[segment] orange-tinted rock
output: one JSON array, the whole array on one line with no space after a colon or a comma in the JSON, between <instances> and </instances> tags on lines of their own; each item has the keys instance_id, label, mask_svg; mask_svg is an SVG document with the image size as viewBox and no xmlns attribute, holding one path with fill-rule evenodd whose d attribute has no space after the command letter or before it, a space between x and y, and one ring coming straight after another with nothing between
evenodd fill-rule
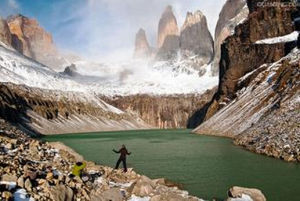
<instances>
[{"instance_id":1,"label":"orange-tinted rock","mask_svg":"<svg viewBox=\"0 0 300 201\"><path fill-rule=\"evenodd\" d=\"M16 50L25 55L41 63L53 68L58 69L63 65L65 61L59 54L56 48L52 38L51 34L45 31L39 24L37 20L28 18L24 16L20 15L16 15L8 18L8 23L10 31L13 37L12 45Z\"/></svg>"},{"instance_id":2,"label":"orange-tinted rock","mask_svg":"<svg viewBox=\"0 0 300 201\"><path fill-rule=\"evenodd\" d=\"M159 22L158 29L158 36L157 45L158 51L157 58L160 59L169 59L173 57L177 52L179 48L179 31L176 18L173 13L172 8L171 6L167 6L167 7L161 17Z\"/></svg>"},{"instance_id":3,"label":"orange-tinted rock","mask_svg":"<svg viewBox=\"0 0 300 201\"><path fill-rule=\"evenodd\" d=\"M6 20L5 20L0 17L0 41L9 46L11 45L11 34L8 26Z\"/></svg>"}]
</instances>

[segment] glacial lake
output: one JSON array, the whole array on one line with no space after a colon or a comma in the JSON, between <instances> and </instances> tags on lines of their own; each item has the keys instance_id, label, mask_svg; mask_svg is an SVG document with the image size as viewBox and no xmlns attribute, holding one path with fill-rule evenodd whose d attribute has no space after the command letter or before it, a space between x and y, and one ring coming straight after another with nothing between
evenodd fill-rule
<instances>
[{"instance_id":1,"label":"glacial lake","mask_svg":"<svg viewBox=\"0 0 300 201\"><path fill-rule=\"evenodd\" d=\"M82 155L88 160L96 162L98 164L114 167L119 155L112 152L113 148L118 149L121 144L125 144L132 153L127 159L128 166L134 168L138 173L146 175L151 178L158 178L163 177L178 183L183 184L184 189L189 191L193 195L209 200L213 198L222 199L226 198L227 190L232 186L241 186L261 189L269 201L300 201L300 164L289 163L269 157L252 153L234 145L231 139L209 136L190 134L191 130L181 129L183 130L150 130L107 132L73 134L55 135L43 137L45 141L59 141L69 146Z\"/></svg>"}]
</instances>

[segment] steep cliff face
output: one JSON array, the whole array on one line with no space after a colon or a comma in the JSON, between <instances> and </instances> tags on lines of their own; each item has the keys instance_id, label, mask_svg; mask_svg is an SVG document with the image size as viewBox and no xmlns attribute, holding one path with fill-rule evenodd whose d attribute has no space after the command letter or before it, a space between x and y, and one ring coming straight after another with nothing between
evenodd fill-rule
<instances>
[{"instance_id":1,"label":"steep cliff face","mask_svg":"<svg viewBox=\"0 0 300 201\"><path fill-rule=\"evenodd\" d=\"M173 57L176 55L179 48L179 31L176 18L173 13L172 8L171 6L167 6L160 19L158 27L158 35L157 46L158 50L157 57L159 59L169 59Z\"/></svg>"},{"instance_id":2,"label":"steep cliff face","mask_svg":"<svg viewBox=\"0 0 300 201\"><path fill-rule=\"evenodd\" d=\"M135 47L134 58L145 58L150 56L151 54L151 49L147 39L146 34L144 29L139 29L139 30L136 35L135 42Z\"/></svg>"},{"instance_id":3,"label":"steep cliff face","mask_svg":"<svg viewBox=\"0 0 300 201\"><path fill-rule=\"evenodd\" d=\"M248 5L250 10L249 19L243 24L238 26L235 30L236 34L228 38L222 48L220 83L218 90L213 99L207 107L200 110L206 115L202 116L205 121L193 131L200 134L207 134L231 137L235 139L235 143L255 152L271 156L289 161L300 161L300 153L299 148L300 144L299 111L300 89L299 78L300 80L300 52L297 47L297 37L299 41L299 34L293 31L293 18L298 19L300 12L295 12L296 8L291 6L287 7L275 6L257 6L259 1L248 1ZM273 1L279 3L283 3L283 1Z\"/></svg>"},{"instance_id":4,"label":"steep cliff face","mask_svg":"<svg viewBox=\"0 0 300 201\"><path fill-rule=\"evenodd\" d=\"M291 7L287 8L275 7L258 7L251 11L247 20L242 24L238 25L235 29L235 34L227 38L223 44L221 50L220 73L219 77L220 81L218 90L211 103L208 108L203 108L205 116L204 120L209 118L213 115L226 104L233 100L236 96L236 91L244 87L244 82L241 86L238 82L238 80L247 73L253 71L263 64L268 63L272 63L278 60L287 54L290 50L287 43L262 44L256 43L256 41L267 38L282 36L290 33L294 31L292 15L295 9ZM251 1L248 2L248 7L252 7ZM253 4L257 5L257 1Z\"/></svg>"},{"instance_id":5,"label":"steep cliff face","mask_svg":"<svg viewBox=\"0 0 300 201\"><path fill-rule=\"evenodd\" d=\"M9 17L7 21L9 26L10 31L12 35L12 45L16 50L25 55L39 62L55 69L59 69L66 61L60 56L53 42L52 36L48 33L38 24L37 20L28 18L24 16L19 15Z\"/></svg>"},{"instance_id":6,"label":"steep cliff face","mask_svg":"<svg viewBox=\"0 0 300 201\"><path fill-rule=\"evenodd\" d=\"M299 149L300 143L300 129L299 125L300 121L299 113L300 105L300 53L299 49L294 49L290 54L275 63L263 65L259 68L239 79L239 83L251 81L248 85L237 92L237 98L233 101L224 107L213 116L198 127L194 132L224 136L235 138L235 143L243 146L253 151L289 161L300 161L300 153Z\"/></svg>"},{"instance_id":7,"label":"steep cliff face","mask_svg":"<svg viewBox=\"0 0 300 201\"><path fill-rule=\"evenodd\" d=\"M260 67L247 74L238 80L239 84L245 86L236 92L236 97L233 101L229 103L209 119L199 126L196 130L199 133L207 133L215 135L222 135L232 137L242 133L252 126L253 126L259 121L261 121L261 117L268 116L269 113L279 109L281 104L290 100L294 96L299 96L300 85L298 81L300 77L299 65L300 53L298 49L295 50L275 63L261 65Z\"/></svg>"},{"instance_id":8,"label":"steep cliff face","mask_svg":"<svg viewBox=\"0 0 300 201\"><path fill-rule=\"evenodd\" d=\"M213 46L213 40L207 26L207 22L206 18L201 11L196 11L195 14L188 12L184 23L181 29L180 36L180 47L182 56L186 58L197 55L198 60L199 67L210 62L212 58L214 53Z\"/></svg>"},{"instance_id":9,"label":"steep cliff face","mask_svg":"<svg viewBox=\"0 0 300 201\"><path fill-rule=\"evenodd\" d=\"M212 97L216 89L211 89L200 95L189 95L159 96L143 95L121 96L117 96L112 98L108 97L103 98L106 102L122 110L139 117L148 124L154 127L159 128L181 128L192 127L197 120L193 118L193 114L197 111L198 108L206 104Z\"/></svg>"},{"instance_id":10,"label":"steep cliff face","mask_svg":"<svg viewBox=\"0 0 300 201\"><path fill-rule=\"evenodd\" d=\"M34 88L8 83L0 83L0 117L18 125L28 130L44 134L69 133L86 132L106 130L120 130L129 129L148 128L150 127L137 117L134 117L104 102L98 97L94 95L88 95L84 93L72 92L63 92L59 91Z\"/></svg>"},{"instance_id":11,"label":"steep cliff face","mask_svg":"<svg viewBox=\"0 0 300 201\"><path fill-rule=\"evenodd\" d=\"M5 20L0 17L0 41L9 46L11 45L12 41L11 34L7 23L6 20Z\"/></svg>"},{"instance_id":12,"label":"steep cliff face","mask_svg":"<svg viewBox=\"0 0 300 201\"><path fill-rule=\"evenodd\" d=\"M227 37L231 35L233 33L236 26L248 17L249 11L249 10L246 4L246 0L227 0L222 9L219 15L219 19L218 20L215 31L214 50L215 54L214 59L212 65L212 71L213 75L218 75L219 71L219 66L221 54L221 45Z\"/></svg>"}]
</instances>

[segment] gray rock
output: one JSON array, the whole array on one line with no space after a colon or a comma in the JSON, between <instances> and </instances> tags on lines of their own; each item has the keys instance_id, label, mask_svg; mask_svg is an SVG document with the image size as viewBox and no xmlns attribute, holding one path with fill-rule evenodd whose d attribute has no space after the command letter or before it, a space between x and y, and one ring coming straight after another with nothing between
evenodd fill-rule
<instances>
[{"instance_id":1,"label":"gray rock","mask_svg":"<svg viewBox=\"0 0 300 201\"><path fill-rule=\"evenodd\" d=\"M20 177L19 177L17 181L17 185L22 188L24 188L24 177L22 176Z\"/></svg>"},{"instance_id":2,"label":"gray rock","mask_svg":"<svg viewBox=\"0 0 300 201\"><path fill-rule=\"evenodd\" d=\"M206 18L201 11L196 11L195 14L188 12L184 23L181 29L180 36L180 46L182 57L186 58L194 56L198 56L198 61L199 59L198 65L201 66L208 63L212 60L214 54L213 39L208 29L207 22Z\"/></svg>"},{"instance_id":3,"label":"gray rock","mask_svg":"<svg viewBox=\"0 0 300 201\"><path fill-rule=\"evenodd\" d=\"M15 182L16 183L18 179L16 175L9 174L5 174L1 177L1 181L10 182Z\"/></svg>"},{"instance_id":4,"label":"gray rock","mask_svg":"<svg viewBox=\"0 0 300 201\"><path fill-rule=\"evenodd\" d=\"M231 188L230 189L228 193L230 198L227 199L227 201L248 201L246 200L252 201L250 200L257 201L266 201L266 199L264 195L260 190L252 188L247 188L235 186ZM233 199L231 198L242 198L240 199ZM251 199L248 198L250 197Z\"/></svg>"},{"instance_id":5,"label":"gray rock","mask_svg":"<svg viewBox=\"0 0 300 201\"><path fill-rule=\"evenodd\" d=\"M31 192L32 190L32 184L30 180L30 179L27 178L25 181L25 182L24 186L27 191Z\"/></svg>"},{"instance_id":6,"label":"gray rock","mask_svg":"<svg viewBox=\"0 0 300 201\"><path fill-rule=\"evenodd\" d=\"M67 186L63 185L56 185L58 186L50 187L49 193L50 191L50 196L53 200L58 201L72 201L73 199L74 194L72 190L72 189Z\"/></svg>"}]
</instances>

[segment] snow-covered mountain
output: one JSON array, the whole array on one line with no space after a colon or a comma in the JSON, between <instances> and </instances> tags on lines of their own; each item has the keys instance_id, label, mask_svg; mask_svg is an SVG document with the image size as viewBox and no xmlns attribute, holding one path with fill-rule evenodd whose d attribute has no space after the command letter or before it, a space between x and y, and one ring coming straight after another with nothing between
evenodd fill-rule
<instances>
[{"instance_id":1,"label":"snow-covered mountain","mask_svg":"<svg viewBox=\"0 0 300 201\"><path fill-rule=\"evenodd\" d=\"M28 130L45 134L75 132L84 132L89 131L149 128L149 126L145 123L139 117L133 116L114 107L106 103L100 98L99 91L96 94L96 88L86 83L81 83L73 78L55 71L21 54L13 49L6 46L2 43L0 46L0 117L15 123Z\"/></svg>"},{"instance_id":2,"label":"snow-covered mountain","mask_svg":"<svg viewBox=\"0 0 300 201\"><path fill-rule=\"evenodd\" d=\"M70 76L59 73L39 63L20 54L12 49L7 49L3 43L0 47L0 82L11 82L17 84L24 84L31 87L35 87L47 89L66 91L74 91L95 93L107 96L118 95L145 94L154 94L158 95L167 94L178 94L199 93L203 92L207 89L214 87L217 83L217 78L209 76L209 66L204 66L203 69L206 73L200 77L199 72L191 67L186 61L178 59L176 62L158 62L152 63L142 60L134 60L118 63L94 63L86 61L81 61L75 62L78 72L81 76Z\"/></svg>"}]
</instances>

